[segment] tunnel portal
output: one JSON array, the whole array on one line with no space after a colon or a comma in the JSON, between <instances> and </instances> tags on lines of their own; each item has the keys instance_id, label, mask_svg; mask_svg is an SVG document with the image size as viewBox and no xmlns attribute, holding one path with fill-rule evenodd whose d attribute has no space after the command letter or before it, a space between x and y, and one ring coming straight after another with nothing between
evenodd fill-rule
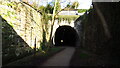
<instances>
[{"instance_id":1,"label":"tunnel portal","mask_svg":"<svg viewBox=\"0 0 120 68\"><path fill-rule=\"evenodd\" d=\"M60 26L56 29L55 36L55 40L54 38L55 42L55 46L76 46L77 37L77 33L73 27L69 26Z\"/></svg>"}]
</instances>

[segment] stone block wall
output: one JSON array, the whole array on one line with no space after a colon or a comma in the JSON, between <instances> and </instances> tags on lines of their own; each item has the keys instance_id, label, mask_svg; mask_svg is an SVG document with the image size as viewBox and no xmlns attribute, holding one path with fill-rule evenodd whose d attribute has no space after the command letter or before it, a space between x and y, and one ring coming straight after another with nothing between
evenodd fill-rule
<instances>
[{"instance_id":1,"label":"stone block wall","mask_svg":"<svg viewBox=\"0 0 120 68\"><path fill-rule=\"evenodd\" d=\"M47 26L44 22L42 22L41 18L42 20L42 15L38 12L28 5L24 3L20 2L14 2L4 1L0 1L0 23L2 23L2 53L3 61L3 65L16 60L29 55L34 52L34 47L38 48L35 50L41 50L41 46L42 46L44 40L45 40L44 44L46 44L48 42L49 38L50 31L49 31L45 28L50 28L50 22Z\"/></svg>"},{"instance_id":2,"label":"stone block wall","mask_svg":"<svg viewBox=\"0 0 120 68\"><path fill-rule=\"evenodd\" d=\"M114 60L115 58L119 59L120 54L119 50L120 50L119 44L120 46L119 40L120 42L120 29L119 25L120 19L119 20L120 14L120 9L119 11L120 7L118 5L120 4L118 3L106 3L102 2L104 3L93 3L93 9L89 10L89 11L88 15L87 13L83 16L82 17L86 19L80 19L82 20L81 25L82 23L82 33L83 37L81 41L82 41L82 44L83 48L84 48L99 55L109 55L109 57L115 57Z\"/></svg>"},{"instance_id":3,"label":"stone block wall","mask_svg":"<svg viewBox=\"0 0 120 68\"><path fill-rule=\"evenodd\" d=\"M38 49L40 47L40 43L41 43L43 38L42 36L43 32L42 28L43 29L42 27L44 23L41 22L41 18L42 18L40 13L35 10L29 6L23 3L19 2L18 3L14 2L2 2L2 5L0 5L0 11L1 11L0 13L3 18L8 21L8 22L13 28L17 33L18 35L22 37L25 42L26 40L26 42L30 47L34 48L35 40L36 38L36 45Z\"/></svg>"}]
</instances>

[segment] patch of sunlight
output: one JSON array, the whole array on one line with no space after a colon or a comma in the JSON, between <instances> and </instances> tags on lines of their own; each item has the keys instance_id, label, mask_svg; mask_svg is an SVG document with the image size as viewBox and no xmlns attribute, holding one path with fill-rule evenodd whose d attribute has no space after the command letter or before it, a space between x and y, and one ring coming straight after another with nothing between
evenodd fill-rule
<instances>
[{"instance_id":1,"label":"patch of sunlight","mask_svg":"<svg viewBox=\"0 0 120 68\"><path fill-rule=\"evenodd\" d=\"M42 53L47 53L44 51L42 51Z\"/></svg>"},{"instance_id":2,"label":"patch of sunlight","mask_svg":"<svg viewBox=\"0 0 120 68\"><path fill-rule=\"evenodd\" d=\"M9 23L13 28L14 26L12 22Z\"/></svg>"},{"instance_id":3,"label":"patch of sunlight","mask_svg":"<svg viewBox=\"0 0 120 68\"><path fill-rule=\"evenodd\" d=\"M35 47L34 45L29 45L29 48L30 46L33 50ZM36 45L36 48L41 49L41 47Z\"/></svg>"},{"instance_id":4,"label":"patch of sunlight","mask_svg":"<svg viewBox=\"0 0 120 68\"><path fill-rule=\"evenodd\" d=\"M28 45L33 49L34 49L34 45Z\"/></svg>"},{"instance_id":5,"label":"patch of sunlight","mask_svg":"<svg viewBox=\"0 0 120 68\"><path fill-rule=\"evenodd\" d=\"M36 48L40 48L40 46L36 46Z\"/></svg>"}]
</instances>

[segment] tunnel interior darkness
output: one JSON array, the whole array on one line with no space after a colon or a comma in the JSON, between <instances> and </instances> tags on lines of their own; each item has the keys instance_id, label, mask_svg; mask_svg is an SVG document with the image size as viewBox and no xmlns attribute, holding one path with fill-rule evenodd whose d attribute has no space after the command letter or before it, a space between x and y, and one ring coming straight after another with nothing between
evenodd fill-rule
<instances>
[{"instance_id":1,"label":"tunnel interior darkness","mask_svg":"<svg viewBox=\"0 0 120 68\"><path fill-rule=\"evenodd\" d=\"M77 34L74 28L70 26L59 26L56 31L55 34L55 46L76 46L77 36Z\"/></svg>"}]
</instances>

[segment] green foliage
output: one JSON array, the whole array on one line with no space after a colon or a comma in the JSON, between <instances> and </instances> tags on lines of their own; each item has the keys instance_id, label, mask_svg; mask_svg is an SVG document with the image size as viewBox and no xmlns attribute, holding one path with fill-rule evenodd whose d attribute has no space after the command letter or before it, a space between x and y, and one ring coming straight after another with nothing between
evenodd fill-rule
<instances>
[{"instance_id":1,"label":"green foliage","mask_svg":"<svg viewBox=\"0 0 120 68\"><path fill-rule=\"evenodd\" d=\"M61 1L59 0L58 0L56 4L56 12L57 12L61 10L61 6L59 2Z\"/></svg>"},{"instance_id":2,"label":"green foliage","mask_svg":"<svg viewBox=\"0 0 120 68\"><path fill-rule=\"evenodd\" d=\"M37 9L43 12L44 10L45 12L45 7L43 6L41 6Z\"/></svg>"},{"instance_id":3,"label":"green foliage","mask_svg":"<svg viewBox=\"0 0 120 68\"><path fill-rule=\"evenodd\" d=\"M79 5L79 3L80 2L77 1L73 2L73 3L71 7L72 8L77 9Z\"/></svg>"},{"instance_id":4,"label":"green foliage","mask_svg":"<svg viewBox=\"0 0 120 68\"><path fill-rule=\"evenodd\" d=\"M66 7L69 8L72 6L69 4L68 3Z\"/></svg>"},{"instance_id":5,"label":"green foliage","mask_svg":"<svg viewBox=\"0 0 120 68\"><path fill-rule=\"evenodd\" d=\"M42 26L43 34L42 33L43 37L42 35L43 39L40 45L41 45L41 49L44 50L45 50L49 47L47 47L47 43L48 43L46 39L46 35L48 32L48 19L49 21L52 17L50 15L46 14L50 12L45 10L49 9L51 8L47 8L43 6L41 6L40 5L39 10L41 10L42 14L42 24L43 22ZM49 4L47 7L51 7Z\"/></svg>"},{"instance_id":6,"label":"green foliage","mask_svg":"<svg viewBox=\"0 0 120 68\"><path fill-rule=\"evenodd\" d=\"M11 3L7 3L7 6L13 7L11 6L16 6L15 2L9 2Z\"/></svg>"},{"instance_id":7,"label":"green foliage","mask_svg":"<svg viewBox=\"0 0 120 68\"><path fill-rule=\"evenodd\" d=\"M47 44L46 37L46 33L43 27L43 32L42 36L43 34L43 39L41 45L42 50L45 50L46 48L46 42Z\"/></svg>"},{"instance_id":8,"label":"green foliage","mask_svg":"<svg viewBox=\"0 0 120 68\"><path fill-rule=\"evenodd\" d=\"M10 11L8 9L7 14L4 15L7 17L15 14L15 12L11 11Z\"/></svg>"},{"instance_id":9,"label":"green foliage","mask_svg":"<svg viewBox=\"0 0 120 68\"><path fill-rule=\"evenodd\" d=\"M82 13L87 11L87 9L78 9L78 13Z\"/></svg>"},{"instance_id":10,"label":"green foliage","mask_svg":"<svg viewBox=\"0 0 120 68\"><path fill-rule=\"evenodd\" d=\"M53 7L49 4L48 3L45 9L45 12L48 13L52 14L53 12L54 7Z\"/></svg>"},{"instance_id":11,"label":"green foliage","mask_svg":"<svg viewBox=\"0 0 120 68\"><path fill-rule=\"evenodd\" d=\"M4 4L16 10L17 8L17 2L8 2Z\"/></svg>"},{"instance_id":12,"label":"green foliage","mask_svg":"<svg viewBox=\"0 0 120 68\"><path fill-rule=\"evenodd\" d=\"M64 20L68 20L68 21L77 19L79 16L77 15L60 15L57 17L59 20L63 19Z\"/></svg>"},{"instance_id":13,"label":"green foliage","mask_svg":"<svg viewBox=\"0 0 120 68\"><path fill-rule=\"evenodd\" d=\"M9 17L11 12L9 10L8 12L7 10L7 14Z\"/></svg>"},{"instance_id":14,"label":"green foliage","mask_svg":"<svg viewBox=\"0 0 120 68\"><path fill-rule=\"evenodd\" d=\"M45 6L41 6L37 9L40 10L43 14L43 12L48 14L52 14L53 12L53 7L49 4L47 4L46 8Z\"/></svg>"},{"instance_id":15,"label":"green foliage","mask_svg":"<svg viewBox=\"0 0 120 68\"><path fill-rule=\"evenodd\" d=\"M51 20L52 20L52 15L50 15L52 14L48 15L48 19Z\"/></svg>"}]
</instances>

